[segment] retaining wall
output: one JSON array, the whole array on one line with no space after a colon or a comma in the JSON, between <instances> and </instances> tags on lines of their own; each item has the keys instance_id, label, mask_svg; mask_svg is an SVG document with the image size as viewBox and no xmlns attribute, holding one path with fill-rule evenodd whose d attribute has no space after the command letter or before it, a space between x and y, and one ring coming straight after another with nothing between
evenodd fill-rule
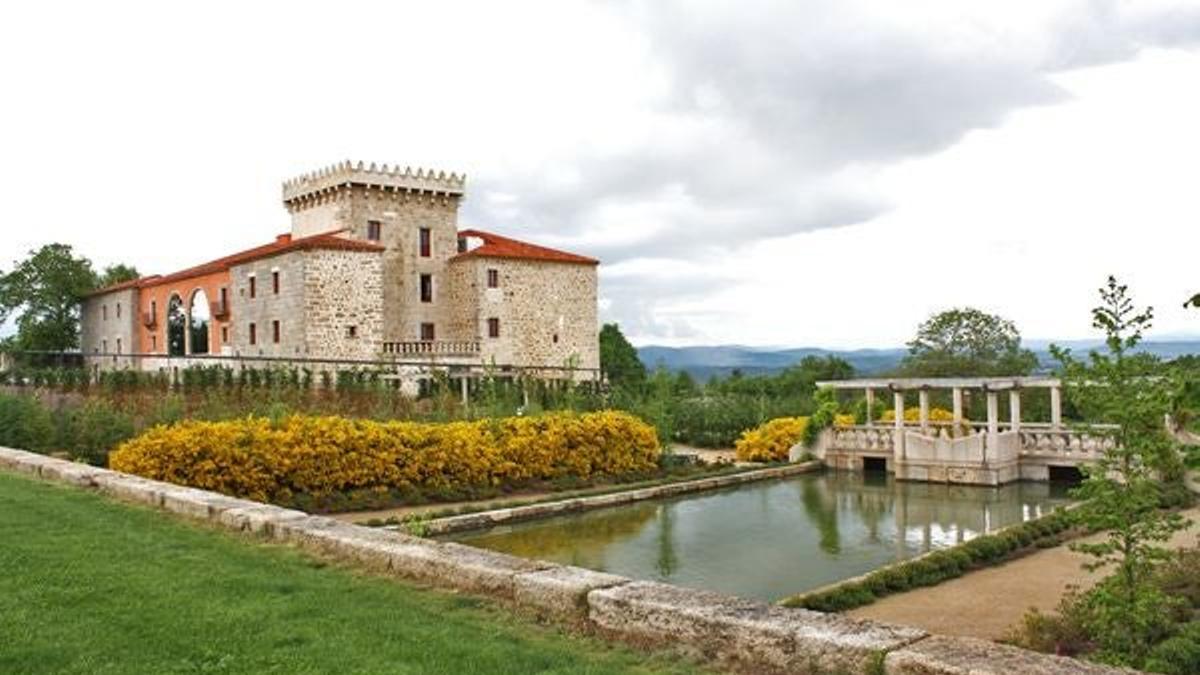
<instances>
[{"instance_id":1,"label":"retaining wall","mask_svg":"<svg viewBox=\"0 0 1200 675\"><path fill-rule=\"evenodd\" d=\"M709 592L682 588L521 558L453 543L442 543L375 528L347 524L328 518L1 447L0 469L98 491L122 500L153 506L192 519L235 530L251 532L376 571L448 589L491 596L527 612L637 644L671 646L738 669L755 672L826 673L880 673L914 675L1045 673L1094 674L1128 672L969 639L932 636L918 629L754 602Z\"/></svg>"}]
</instances>

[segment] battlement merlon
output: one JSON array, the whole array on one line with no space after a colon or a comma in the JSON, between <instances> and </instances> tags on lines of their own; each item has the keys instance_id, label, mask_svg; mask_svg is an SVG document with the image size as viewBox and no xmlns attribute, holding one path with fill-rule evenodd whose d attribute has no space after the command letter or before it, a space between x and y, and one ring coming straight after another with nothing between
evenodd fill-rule
<instances>
[{"instance_id":1,"label":"battlement merlon","mask_svg":"<svg viewBox=\"0 0 1200 675\"><path fill-rule=\"evenodd\" d=\"M374 162L367 166L361 161L355 164L345 161L286 181L282 184L282 199L285 205L310 197L328 193L343 187L359 185L397 191L408 191L449 195L463 195L465 188L466 174L447 173L408 167L402 169L398 166L389 168L387 164L378 167Z\"/></svg>"}]
</instances>

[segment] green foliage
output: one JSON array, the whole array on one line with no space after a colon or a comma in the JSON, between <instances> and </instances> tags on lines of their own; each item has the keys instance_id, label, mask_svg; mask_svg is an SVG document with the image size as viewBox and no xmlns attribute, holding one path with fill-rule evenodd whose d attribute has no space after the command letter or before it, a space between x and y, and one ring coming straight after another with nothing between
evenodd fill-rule
<instances>
[{"instance_id":1,"label":"green foliage","mask_svg":"<svg viewBox=\"0 0 1200 675\"><path fill-rule=\"evenodd\" d=\"M1026 375L1038 366L1036 356L1029 350L1022 348L1020 335L1012 321L971 308L957 308L937 313L919 326L917 336L908 344L909 352L899 369L908 376L961 376Z\"/></svg>"},{"instance_id":2,"label":"green foliage","mask_svg":"<svg viewBox=\"0 0 1200 675\"><path fill-rule=\"evenodd\" d=\"M35 452L48 452L54 447L55 429L51 413L35 399L29 397L0 394L0 445L12 448L23 449Z\"/></svg>"},{"instance_id":3,"label":"green foliage","mask_svg":"<svg viewBox=\"0 0 1200 675\"><path fill-rule=\"evenodd\" d=\"M604 324L599 334L600 367L607 380L615 387L636 387L646 380L646 370L639 358L636 349L625 337L616 323Z\"/></svg>"},{"instance_id":4,"label":"green foliage","mask_svg":"<svg viewBox=\"0 0 1200 675\"><path fill-rule=\"evenodd\" d=\"M139 279L140 275L136 268L130 265L122 264L113 264L105 267L97 279L96 288L104 288L129 281Z\"/></svg>"},{"instance_id":5,"label":"green foliage","mask_svg":"<svg viewBox=\"0 0 1200 675\"><path fill-rule=\"evenodd\" d=\"M1190 306L1196 308L1200 308L1200 292L1195 295L1191 297L1188 301L1184 303L1184 307Z\"/></svg>"},{"instance_id":6,"label":"green foliage","mask_svg":"<svg viewBox=\"0 0 1200 675\"><path fill-rule=\"evenodd\" d=\"M28 258L18 263L10 273L0 275L0 323L16 316L17 334L8 340L9 346L23 350L67 350L79 347L79 302L87 292L95 288L96 276L89 261L82 257L75 257L70 246L62 244L49 244L36 251L31 251Z\"/></svg>"},{"instance_id":7,"label":"green foliage","mask_svg":"<svg viewBox=\"0 0 1200 675\"><path fill-rule=\"evenodd\" d=\"M59 447L71 454L71 456L97 466L106 466L109 451L122 442L135 436L135 427L132 418L127 414L119 410L111 403L102 399L89 399L80 406L65 413L59 436Z\"/></svg>"},{"instance_id":8,"label":"green foliage","mask_svg":"<svg viewBox=\"0 0 1200 675\"><path fill-rule=\"evenodd\" d=\"M1104 539L1073 547L1093 557L1087 569L1113 568L1113 573L1087 595L1090 619L1085 625L1098 647L1099 659L1139 667L1161 631L1170 624L1171 601L1151 582L1155 567L1170 558L1170 550L1162 544L1187 524L1178 514L1160 508L1171 491L1166 488L1182 483L1183 468L1177 446L1162 421L1171 408L1176 383L1173 374L1148 354L1131 354L1152 322L1152 309L1136 310L1126 288L1111 277L1100 291L1101 304L1092 311L1093 326L1105 332L1107 353L1092 352L1086 362L1076 359L1066 350L1052 347L1052 352L1061 363L1068 395L1088 419L1098 419L1118 425L1107 433L1112 447L1093 465L1084 467L1085 479L1076 494L1086 502L1075 512L1079 522L1091 529L1105 531Z\"/></svg>"},{"instance_id":9,"label":"green foliage","mask_svg":"<svg viewBox=\"0 0 1200 675\"><path fill-rule=\"evenodd\" d=\"M1193 675L1200 672L1200 620L1187 623L1176 635L1165 640L1154 647L1147 657L1144 668L1149 672L1164 673L1171 675Z\"/></svg>"}]
</instances>

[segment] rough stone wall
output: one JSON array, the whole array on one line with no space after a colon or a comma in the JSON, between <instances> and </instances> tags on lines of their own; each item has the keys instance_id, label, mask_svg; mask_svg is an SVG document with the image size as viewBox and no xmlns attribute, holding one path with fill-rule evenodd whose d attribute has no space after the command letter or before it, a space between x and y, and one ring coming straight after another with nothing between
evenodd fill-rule
<instances>
[{"instance_id":1,"label":"rough stone wall","mask_svg":"<svg viewBox=\"0 0 1200 675\"><path fill-rule=\"evenodd\" d=\"M326 358L353 359L373 359L379 357L383 335L383 261L380 253L365 251L313 250L305 252L304 297L305 348L308 355ZM350 335L349 326L354 326L354 336Z\"/></svg>"},{"instance_id":2,"label":"rough stone wall","mask_svg":"<svg viewBox=\"0 0 1200 675\"><path fill-rule=\"evenodd\" d=\"M136 353L140 346L137 341L139 318L138 289L128 288L86 298L81 305L81 323L80 346L84 356L93 355L88 361L105 368L130 366L129 360L114 356L95 358L97 354Z\"/></svg>"},{"instance_id":3,"label":"rough stone wall","mask_svg":"<svg viewBox=\"0 0 1200 675\"><path fill-rule=\"evenodd\" d=\"M384 341L414 341L420 339L420 325L426 322L435 323L436 340L462 339L447 331L449 305L444 301L447 294L447 260L457 254L457 212L460 198L452 195L438 196L355 186L340 189L322 203L293 211L293 236L298 237L345 228L347 237L368 241L368 220L381 222L381 243L384 247L382 295ZM433 303L420 302L420 274L432 274L434 292ZM422 226L430 228L432 239L431 256L427 258L419 256L419 230Z\"/></svg>"},{"instance_id":4,"label":"rough stone wall","mask_svg":"<svg viewBox=\"0 0 1200 675\"><path fill-rule=\"evenodd\" d=\"M307 352L305 336L305 260L303 251L294 251L256 260L230 267L230 344L234 355L249 356L294 357L315 356ZM273 342L272 322L276 320L280 321L280 343ZM276 269L280 275L280 287L278 295L273 292L272 273ZM256 325L256 344L250 345L250 323ZM255 296L251 298L249 288L251 275L255 277Z\"/></svg>"},{"instance_id":5,"label":"rough stone wall","mask_svg":"<svg viewBox=\"0 0 1200 675\"><path fill-rule=\"evenodd\" d=\"M484 361L523 366L562 366L572 362L579 368L599 368L596 266L520 259L472 257L452 261L451 267L457 268L451 278L456 285L451 296L456 309L451 315L452 323L458 330L475 331L471 338L480 339ZM500 319L500 337L488 337L488 318ZM486 281L489 268L499 272L499 288L489 289Z\"/></svg>"}]
</instances>

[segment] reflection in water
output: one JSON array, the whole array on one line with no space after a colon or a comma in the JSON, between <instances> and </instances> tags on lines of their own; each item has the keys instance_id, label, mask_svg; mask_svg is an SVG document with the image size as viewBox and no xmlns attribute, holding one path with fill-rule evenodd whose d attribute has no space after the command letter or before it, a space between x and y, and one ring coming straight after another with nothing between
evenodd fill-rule
<instances>
[{"instance_id":1,"label":"reflection in water","mask_svg":"<svg viewBox=\"0 0 1200 675\"><path fill-rule=\"evenodd\" d=\"M868 572L892 561L954 544L982 533L1039 515L1068 500L1063 490L1047 484L1022 483L996 488L907 483L856 474L830 472L552 518L459 535L454 538L481 547L645 579L658 580L770 600Z\"/></svg>"}]
</instances>

